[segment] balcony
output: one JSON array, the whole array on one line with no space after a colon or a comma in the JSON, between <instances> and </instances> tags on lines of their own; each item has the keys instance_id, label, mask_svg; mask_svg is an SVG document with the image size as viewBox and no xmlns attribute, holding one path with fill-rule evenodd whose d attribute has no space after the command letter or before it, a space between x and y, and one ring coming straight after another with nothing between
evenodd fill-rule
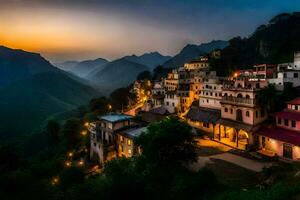
<instances>
[{"instance_id":1,"label":"balcony","mask_svg":"<svg viewBox=\"0 0 300 200\"><path fill-rule=\"evenodd\" d=\"M235 91L246 91L253 92L258 91L262 88L256 87L258 88L252 87L237 87L230 85L223 85L222 89L224 90Z\"/></svg>"},{"instance_id":2,"label":"balcony","mask_svg":"<svg viewBox=\"0 0 300 200\"><path fill-rule=\"evenodd\" d=\"M256 105L256 101L255 99L245 98L236 97L228 96L223 96L221 102L222 103L237 105L245 106L249 106L254 107Z\"/></svg>"}]
</instances>

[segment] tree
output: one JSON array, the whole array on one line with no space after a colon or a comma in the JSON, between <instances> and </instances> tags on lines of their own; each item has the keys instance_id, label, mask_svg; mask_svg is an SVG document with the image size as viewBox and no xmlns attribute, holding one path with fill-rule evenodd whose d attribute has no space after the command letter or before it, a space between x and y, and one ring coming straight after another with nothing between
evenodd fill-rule
<instances>
[{"instance_id":1,"label":"tree","mask_svg":"<svg viewBox=\"0 0 300 200\"><path fill-rule=\"evenodd\" d=\"M140 145L143 150L143 156L150 162L161 164L178 164L178 163L194 161L196 160L196 148L194 143L193 134L191 130L191 127L184 123L172 118L170 118L158 123L154 123L149 125L147 132L142 134L137 140L136 143Z\"/></svg>"},{"instance_id":2,"label":"tree","mask_svg":"<svg viewBox=\"0 0 300 200\"><path fill-rule=\"evenodd\" d=\"M62 134L63 134L66 140L68 148L73 148L77 147L80 143L81 140L80 135L80 131L82 130L82 126L80 120L78 119L70 119L65 122L65 123L62 130Z\"/></svg>"},{"instance_id":3,"label":"tree","mask_svg":"<svg viewBox=\"0 0 300 200\"><path fill-rule=\"evenodd\" d=\"M110 102L109 101L106 97L99 97L101 98L96 98L91 100L89 104L89 108L91 112L93 112L97 114L103 114L108 112L109 111L108 106Z\"/></svg>"},{"instance_id":4,"label":"tree","mask_svg":"<svg viewBox=\"0 0 300 200\"><path fill-rule=\"evenodd\" d=\"M151 77L151 72L147 70L143 71L142 72L138 74L137 79L138 80L151 80L152 76Z\"/></svg>"},{"instance_id":5,"label":"tree","mask_svg":"<svg viewBox=\"0 0 300 200\"><path fill-rule=\"evenodd\" d=\"M266 108L267 111L271 113L275 111L276 110L276 106L278 102L278 99L279 93L276 89L274 84L269 84L268 86L260 90L258 94L258 103L261 107Z\"/></svg>"},{"instance_id":6,"label":"tree","mask_svg":"<svg viewBox=\"0 0 300 200\"><path fill-rule=\"evenodd\" d=\"M46 132L52 141L55 143L59 142L59 140L60 124L56 121L52 119L47 122L46 131Z\"/></svg>"}]
</instances>

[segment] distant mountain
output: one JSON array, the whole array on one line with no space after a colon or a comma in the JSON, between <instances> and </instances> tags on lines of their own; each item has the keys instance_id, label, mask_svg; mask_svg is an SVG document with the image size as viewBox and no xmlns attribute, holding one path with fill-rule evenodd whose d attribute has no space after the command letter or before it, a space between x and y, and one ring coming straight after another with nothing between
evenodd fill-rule
<instances>
[{"instance_id":1,"label":"distant mountain","mask_svg":"<svg viewBox=\"0 0 300 200\"><path fill-rule=\"evenodd\" d=\"M64 70L72 73L79 77L85 78L83 77L85 77L94 70L101 70L103 65L109 62L107 60L102 58L97 58L99 59L91 60L87 60L79 62L75 61L68 61L63 63L57 64L57 66Z\"/></svg>"},{"instance_id":2,"label":"distant mountain","mask_svg":"<svg viewBox=\"0 0 300 200\"><path fill-rule=\"evenodd\" d=\"M251 68L254 64L269 63L275 64L278 63L291 62L293 59L293 55L295 51L300 51L300 12L294 13L283 13L274 17L266 24L260 26L247 38L236 37L230 40L228 46L221 51L221 59L215 60L212 65L217 72L222 76L227 75L234 70L239 69Z\"/></svg>"},{"instance_id":3,"label":"distant mountain","mask_svg":"<svg viewBox=\"0 0 300 200\"><path fill-rule=\"evenodd\" d=\"M35 128L39 126L42 121L52 114L69 110L86 103L92 98L99 95L98 91L85 84L77 78L53 66L38 54L26 52L21 50L15 50L4 47L0 47L0 75L2 79L2 86L0 90L0 109L1 113L0 118L0 138L9 137L30 133Z\"/></svg>"},{"instance_id":4,"label":"distant mountain","mask_svg":"<svg viewBox=\"0 0 300 200\"><path fill-rule=\"evenodd\" d=\"M22 50L17 50L11 49L0 45L0 87L4 86L16 81L27 78L35 74L46 72L56 72L60 71L59 69L54 67L46 60L39 55L40 54L34 53L26 52Z\"/></svg>"},{"instance_id":5,"label":"distant mountain","mask_svg":"<svg viewBox=\"0 0 300 200\"><path fill-rule=\"evenodd\" d=\"M151 72L155 67L164 63L168 60L172 58L171 56L164 56L157 52L152 52L150 53L146 53L140 56L132 55L133 56L129 56L123 57L126 59L130 61L134 62L147 66Z\"/></svg>"},{"instance_id":6,"label":"distant mountain","mask_svg":"<svg viewBox=\"0 0 300 200\"><path fill-rule=\"evenodd\" d=\"M201 55L208 53L216 49L221 49L225 48L228 44L228 42L220 40L215 40L213 41L208 43L204 43L199 45L189 44L184 47L180 52L180 53L174 56L174 57L162 64L164 68L177 68L181 66L185 63L190 61Z\"/></svg>"},{"instance_id":7,"label":"distant mountain","mask_svg":"<svg viewBox=\"0 0 300 200\"><path fill-rule=\"evenodd\" d=\"M104 65L103 64L103 69L95 71L87 76L87 79L91 81L98 86L109 91L111 91L117 88L127 86L133 82L136 78L139 73L143 71L148 70L148 67L144 65L131 61L125 57L108 63Z\"/></svg>"},{"instance_id":8,"label":"distant mountain","mask_svg":"<svg viewBox=\"0 0 300 200\"><path fill-rule=\"evenodd\" d=\"M79 63L79 61L68 61L60 63L56 63L53 65L65 71L70 71L73 67Z\"/></svg>"}]
</instances>

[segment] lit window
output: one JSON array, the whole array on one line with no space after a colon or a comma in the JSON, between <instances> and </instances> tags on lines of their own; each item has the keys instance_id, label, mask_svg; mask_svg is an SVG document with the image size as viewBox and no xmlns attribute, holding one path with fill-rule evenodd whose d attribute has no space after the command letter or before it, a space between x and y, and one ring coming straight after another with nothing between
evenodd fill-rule
<instances>
[{"instance_id":1,"label":"lit window","mask_svg":"<svg viewBox=\"0 0 300 200\"><path fill-rule=\"evenodd\" d=\"M120 141L123 142L124 140L123 136L120 136Z\"/></svg>"},{"instance_id":2,"label":"lit window","mask_svg":"<svg viewBox=\"0 0 300 200\"><path fill-rule=\"evenodd\" d=\"M131 143L131 140L129 139L128 138L127 143L130 147Z\"/></svg>"},{"instance_id":3,"label":"lit window","mask_svg":"<svg viewBox=\"0 0 300 200\"><path fill-rule=\"evenodd\" d=\"M128 151L128 154L131 154L132 152L130 148Z\"/></svg>"}]
</instances>

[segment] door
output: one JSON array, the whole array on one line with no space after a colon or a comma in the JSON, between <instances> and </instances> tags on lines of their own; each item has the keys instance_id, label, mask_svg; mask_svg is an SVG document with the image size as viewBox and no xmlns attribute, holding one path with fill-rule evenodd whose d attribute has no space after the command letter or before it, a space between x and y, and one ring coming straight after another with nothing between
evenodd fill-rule
<instances>
[{"instance_id":1,"label":"door","mask_svg":"<svg viewBox=\"0 0 300 200\"><path fill-rule=\"evenodd\" d=\"M284 143L283 146L283 157L285 158L292 159L293 157L293 150L291 149L293 149L291 144Z\"/></svg>"},{"instance_id":2,"label":"door","mask_svg":"<svg viewBox=\"0 0 300 200\"><path fill-rule=\"evenodd\" d=\"M236 120L239 121L243 121L242 112L242 110L238 109L236 111Z\"/></svg>"}]
</instances>

